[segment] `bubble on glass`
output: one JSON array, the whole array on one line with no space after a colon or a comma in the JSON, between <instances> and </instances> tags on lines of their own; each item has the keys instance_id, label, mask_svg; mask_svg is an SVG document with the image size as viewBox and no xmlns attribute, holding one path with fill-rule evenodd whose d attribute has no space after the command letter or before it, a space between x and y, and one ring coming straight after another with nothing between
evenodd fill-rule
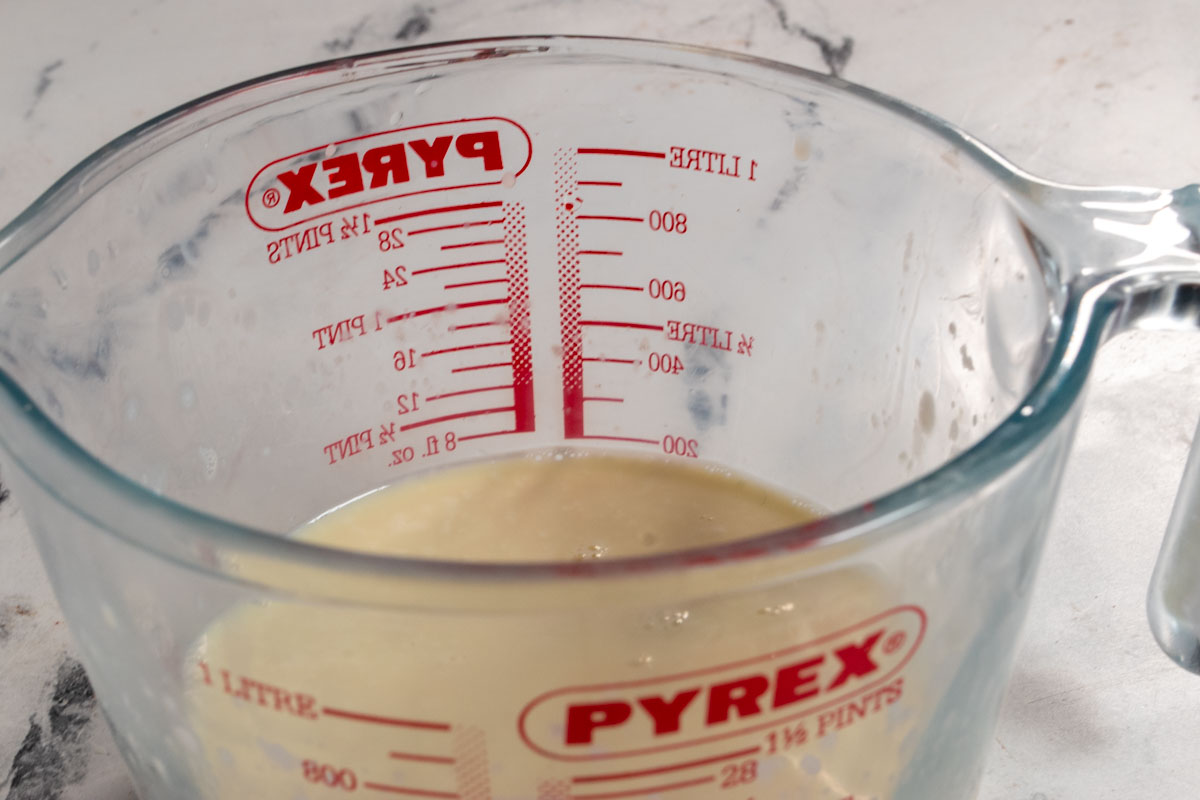
<instances>
[{"instance_id":1,"label":"bubble on glass","mask_svg":"<svg viewBox=\"0 0 1200 800\"><path fill-rule=\"evenodd\" d=\"M215 450L209 447L202 446L198 448L198 454L201 461L206 479L211 480L215 477L218 470L218 465L219 459Z\"/></svg>"},{"instance_id":2,"label":"bubble on glass","mask_svg":"<svg viewBox=\"0 0 1200 800\"><path fill-rule=\"evenodd\" d=\"M672 626L680 626L684 624L688 621L690 614L689 610L680 610L676 611L668 612L662 616L665 623Z\"/></svg>"},{"instance_id":3,"label":"bubble on glass","mask_svg":"<svg viewBox=\"0 0 1200 800\"><path fill-rule=\"evenodd\" d=\"M604 557L608 551L607 545L599 544L592 544L579 551L576 556L578 560L597 560ZM561 455L555 455L556 460L561 460Z\"/></svg>"},{"instance_id":4,"label":"bubble on glass","mask_svg":"<svg viewBox=\"0 0 1200 800\"><path fill-rule=\"evenodd\" d=\"M120 621L111 605L104 603L101 607L101 615L106 626L111 629L119 629L121 626Z\"/></svg>"},{"instance_id":5,"label":"bubble on glass","mask_svg":"<svg viewBox=\"0 0 1200 800\"><path fill-rule=\"evenodd\" d=\"M767 606L760 608L758 613L763 615L774 616L778 616L792 612L795 608L794 602L783 602L783 603Z\"/></svg>"},{"instance_id":6,"label":"bubble on glass","mask_svg":"<svg viewBox=\"0 0 1200 800\"><path fill-rule=\"evenodd\" d=\"M257 742L260 749L267 757L267 758L278 766L286 770L293 770L299 766L299 760L280 744L259 738Z\"/></svg>"},{"instance_id":7,"label":"bubble on glass","mask_svg":"<svg viewBox=\"0 0 1200 800\"><path fill-rule=\"evenodd\" d=\"M186 728L181 726L175 726L172 731L173 736L180 744L183 750L193 754L199 754L201 751L201 746L198 738L190 731Z\"/></svg>"},{"instance_id":8,"label":"bubble on glass","mask_svg":"<svg viewBox=\"0 0 1200 800\"><path fill-rule=\"evenodd\" d=\"M193 384L189 382L185 382L180 385L179 398L180 407L187 411L194 408L196 401L196 393Z\"/></svg>"}]
</instances>

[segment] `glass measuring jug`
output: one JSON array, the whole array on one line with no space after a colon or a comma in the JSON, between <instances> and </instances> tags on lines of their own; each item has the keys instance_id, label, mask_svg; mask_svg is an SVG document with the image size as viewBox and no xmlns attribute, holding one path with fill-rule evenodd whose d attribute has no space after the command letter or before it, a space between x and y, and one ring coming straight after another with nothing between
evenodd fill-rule
<instances>
[{"instance_id":1,"label":"glass measuring jug","mask_svg":"<svg viewBox=\"0 0 1200 800\"><path fill-rule=\"evenodd\" d=\"M453 44L328 63L239 86L166 115L96 153L0 234L3 446L58 596L140 792L147 798L395 796L572 798L675 797L958 798L972 796L1092 358L1103 339L1131 326L1194 325L1196 190L1083 189L1034 180L948 125L875 93L789 67L687 47L623 41L542 38ZM520 452L565 453L602 450L716 464L811 499L836 513L813 524L719 547L633 559L528 565L369 556L286 537L298 524L364 491L429 469ZM1155 633L1179 662L1195 666L1196 594L1183 491L1150 597ZM201 654L195 644L216 630L247 633Z\"/></svg>"}]
</instances>

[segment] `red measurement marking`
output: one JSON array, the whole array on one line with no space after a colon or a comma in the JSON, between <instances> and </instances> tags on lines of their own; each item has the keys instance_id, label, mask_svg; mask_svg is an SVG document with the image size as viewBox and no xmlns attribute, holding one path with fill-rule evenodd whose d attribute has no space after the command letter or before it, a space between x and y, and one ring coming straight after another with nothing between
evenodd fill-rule
<instances>
[{"instance_id":1,"label":"red measurement marking","mask_svg":"<svg viewBox=\"0 0 1200 800\"><path fill-rule=\"evenodd\" d=\"M715 781L715 776L705 776L707 777L674 783L624 791L615 792L584 794L572 794L572 800L614 800L618 798L634 797L696 786Z\"/></svg>"},{"instance_id":2,"label":"red measurement marking","mask_svg":"<svg viewBox=\"0 0 1200 800\"><path fill-rule=\"evenodd\" d=\"M442 354L482 348L511 345L511 340L504 340L506 341L491 342L474 344L436 350L422 353L422 357L427 357Z\"/></svg>"},{"instance_id":3,"label":"red measurement marking","mask_svg":"<svg viewBox=\"0 0 1200 800\"><path fill-rule=\"evenodd\" d=\"M615 321L591 320L580 320L578 325L583 326L610 327L627 328L661 331L664 329L662 325L655 325L638 323Z\"/></svg>"},{"instance_id":4,"label":"red measurement marking","mask_svg":"<svg viewBox=\"0 0 1200 800\"><path fill-rule=\"evenodd\" d=\"M464 442L476 439L488 438L496 436L512 434L520 432L523 432L515 429L514 429L510 430L496 431L487 433L477 434L456 437L458 442Z\"/></svg>"},{"instance_id":5,"label":"red measurement marking","mask_svg":"<svg viewBox=\"0 0 1200 800\"><path fill-rule=\"evenodd\" d=\"M581 220L601 220L618 221L635 222L640 223L645 221L644 217L625 216L613 215L581 215L576 215L576 219Z\"/></svg>"},{"instance_id":6,"label":"red measurement marking","mask_svg":"<svg viewBox=\"0 0 1200 800\"><path fill-rule=\"evenodd\" d=\"M493 259L459 263L413 270L411 274L415 276L427 273L450 270L478 266L505 263L505 259Z\"/></svg>"},{"instance_id":7,"label":"red measurement marking","mask_svg":"<svg viewBox=\"0 0 1200 800\"><path fill-rule=\"evenodd\" d=\"M401 432L421 427L453 420L478 416L515 411L513 406L482 409L440 416L398 427Z\"/></svg>"},{"instance_id":8,"label":"red measurement marking","mask_svg":"<svg viewBox=\"0 0 1200 800\"><path fill-rule=\"evenodd\" d=\"M473 323L462 325L455 325L448 328L449 332L485 327L503 325L508 325L509 321L489 321L485 322Z\"/></svg>"},{"instance_id":9,"label":"red measurement marking","mask_svg":"<svg viewBox=\"0 0 1200 800\"><path fill-rule=\"evenodd\" d=\"M497 279L481 280L479 281L465 282L443 285L445 290L483 285L502 283L508 283L508 278L499 278Z\"/></svg>"},{"instance_id":10,"label":"red measurement marking","mask_svg":"<svg viewBox=\"0 0 1200 800\"><path fill-rule=\"evenodd\" d=\"M477 226L484 226L504 223L504 219L493 219L491 220L469 222L438 226L408 231L408 235L411 236L446 230L469 228Z\"/></svg>"},{"instance_id":11,"label":"red measurement marking","mask_svg":"<svg viewBox=\"0 0 1200 800\"><path fill-rule=\"evenodd\" d=\"M433 798L445 798L451 800L455 800L461 796L458 793L411 788L370 782L364 782L362 786L372 790L402 795Z\"/></svg>"},{"instance_id":12,"label":"red measurement marking","mask_svg":"<svg viewBox=\"0 0 1200 800\"><path fill-rule=\"evenodd\" d=\"M657 445L661 443L656 439L629 437L598 435L583 435L575 438L599 440L619 441Z\"/></svg>"},{"instance_id":13,"label":"red measurement marking","mask_svg":"<svg viewBox=\"0 0 1200 800\"><path fill-rule=\"evenodd\" d=\"M451 369L451 373L456 373L502 367L509 367L513 365L511 361L499 362Z\"/></svg>"},{"instance_id":14,"label":"red measurement marking","mask_svg":"<svg viewBox=\"0 0 1200 800\"><path fill-rule=\"evenodd\" d=\"M639 286L619 285L601 284L582 284L578 287L581 289L601 289L618 290L639 291L644 291L644 287Z\"/></svg>"},{"instance_id":15,"label":"red measurement marking","mask_svg":"<svg viewBox=\"0 0 1200 800\"><path fill-rule=\"evenodd\" d=\"M533 431L535 427L534 389L529 294L528 255L525 206L519 203L506 203L504 232L506 267L510 295L509 313L512 347L511 352L515 431Z\"/></svg>"},{"instance_id":16,"label":"red measurement marking","mask_svg":"<svg viewBox=\"0 0 1200 800\"><path fill-rule=\"evenodd\" d=\"M440 764L456 764L456 759L452 757L420 754L393 751L388 754L389 758L401 760Z\"/></svg>"},{"instance_id":17,"label":"red measurement marking","mask_svg":"<svg viewBox=\"0 0 1200 800\"><path fill-rule=\"evenodd\" d=\"M471 394L502 390L510 390L514 388L511 383L506 385L501 385L449 392L438 395L429 396L425 397L426 402L430 402L446 398Z\"/></svg>"},{"instance_id":18,"label":"red measurement marking","mask_svg":"<svg viewBox=\"0 0 1200 800\"><path fill-rule=\"evenodd\" d=\"M641 362L634 359L622 359L603 357L582 358L582 362L611 363L633 365Z\"/></svg>"},{"instance_id":19,"label":"red measurement marking","mask_svg":"<svg viewBox=\"0 0 1200 800\"><path fill-rule=\"evenodd\" d=\"M592 401L615 402L619 403L624 402L624 398L614 397L585 396L580 399L583 401Z\"/></svg>"},{"instance_id":20,"label":"red measurement marking","mask_svg":"<svg viewBox=\"0 0 1200 800\"><path fill-rule=\"evenodd\" d=\"M578 148L577 153L581 155L609 155L639 157L656 158L665 158L666 152L645 151L625 149L605 148Z\"/></svg>"},{"instance_id":21,"label":"red measurement marking","mask_svg":"<svg viewBox=\"0 0 1200 800\"><path fill-rule=\"evenodd\" d=\"M583 392L582 333L578 323L580 315L580 260L577 252L579 233L576 213L561 213L556 215L555 229L558 259L557 268L559 288L562 358L562 370L564 437L574 439L583 435L584 422L582 396ZM565 147L556 151L554 184L556 207L564 210L575 201L577 187L577 168L574 153Z\"/></svg>"},{"instance_id":22,"label":"red measurement marking","mask_svg":"<svg viewBox=\"0 0 1200 800\"><path fill-rule=\"evenodd\" d=\"M376 221L376 225L382 225L401 220L422 216L460 211L498 207L502 206L502 201L490 201L477 203L446 206L420 210L392 216L379 218Z\"/></svg>"},{"instance_id":23,"label":"red measurement marking","mask_svg":"<svg viewBox=\"0 0 1200 800\"><path fill-rule=\"evenodd\" d=\"M440 250L448 250L479 246L502 244L504 243L504 239L495 239L493 240L484 240L472 242L444 245L441 246Z\"/></svg>"},{"instance_id":24,"label":"red measurement marking","mask_svg":"<svg viewBox=\"0 0 1200 800\"><path fill-rule=\"evenodd\" d=\"M609 250L581 250L576 251L578 255L605 255L620 256L624 254L621 251Z\"/></svg>"},{"instance_id":25,"label":"red measurement marking","mask_svg":"<svg viewBox=\"0 0 1200 800\"><path fill-rule=\"evenodd\" d=\"M619 181L601 181L579 180L576 185L583 186L606 186L619 187L623 185L623 183Z\"/></svg>"},{"instance_id":26,"label":"red measurement marking","mask_svg":"<svg viewBox=\"0 0 1200 800\"><path fill-rule=\"evenodd\" d=\"M387 321L391 323L417 317L449 310L458 310L468 308L492 305L503 304L508 302L509 298L502 298L489 300L452 304L415 311L389 317Z\"/></svg>"},{"instance_id":27,"label":"red measurement marking","mask_svg":"<svg viewBox=\"0 0 1200 800\"><path fill-rule=\"evenodd\" d=\"M756 754L761 751L761 745L734 752L702 759L628 772L600 774L573 777L572 781L576 783L587 783L641 777L707 765L722 761L736 759Z\"/></svg>"},{"instance_id":28,"label":"red measurement marking","mask_svg":"<svg viewBox=\"0 0 1200 800\"><path fill-rule=\"evenodd\" d=\"M322 707L322 714L355 721L400 727L406 727L427 730L450 731L451 725L445 723L379 716L326 707Z\"/></svg>"}]
</instances>

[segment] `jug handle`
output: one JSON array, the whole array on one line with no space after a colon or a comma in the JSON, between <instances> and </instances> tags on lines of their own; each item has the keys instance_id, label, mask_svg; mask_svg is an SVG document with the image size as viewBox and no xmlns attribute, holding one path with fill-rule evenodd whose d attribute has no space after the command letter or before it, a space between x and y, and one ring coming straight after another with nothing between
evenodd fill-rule
<instances>
[{"instance_id":1,"label":"jug handle","mask_svg":"<svg viewBox=\"0 0 1200 800\"><path fill-rule=\"evenodd\" d=\"M1106 298L1111 309L1107 338L1130 329L1173 329L1200 330L1200 186L1193 184L1174 191L1128 187L1090 188L1052 184L1023 176L1011 196L1052 286L1065 292L1069 286ZM1198 426L1146 597L1150 628L1163 651L1183 668L1200 675L1200 446Z\"/></svg>"},{"instance_id":2,"label":"jug handle","mask_svg":"<svg viewBox=\"0 0 1200 800\"><path fill-rule=\"evenodd\" d=\"M1153 633L1163 651L1179 665L1200 675L1200 448L1197 443L1200 430L1198 426L1155 568L1150 583L1147 602L1149 621Z\"/></svg>"}]
</instances>

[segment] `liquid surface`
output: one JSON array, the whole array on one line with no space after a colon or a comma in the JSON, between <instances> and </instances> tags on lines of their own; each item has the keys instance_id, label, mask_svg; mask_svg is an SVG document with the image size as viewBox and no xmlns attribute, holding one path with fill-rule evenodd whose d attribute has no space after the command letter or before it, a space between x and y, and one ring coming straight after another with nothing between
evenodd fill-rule
<instances>
[{"instance_id":1,"label":"liquid surface","mask_svg":"<svg viewBox=\"0 0 1200 800\"><path fill-rule=\"evenodd\" d=\"M818 516L810 506L727 472L662 461L604 456L560 456L513 458L458 467L393 485L361 497L323 515L299 531L298 536L308 541L379 554L473 561L547 561L645 555L715 545L807 522Z\"/></svg>"},{"instance_id":2,"label":"liquid surface","mask_svg":"<svg viewBox=\"0 0 1200 800\"><path fill-rule=\"evenodd\" d=\"M895 613L899 594L869 565L829 563L799 579L727 591L707 572L700 598L683 604L651 583L626 607L545 608L518 613L357 607L283 598L237 605L203 631L189 657L187 715L205 798L325 798L345 795L442 797L460 800L571 800L591 796L661 796L645 789L680 784L663 798L794 797L829 800L890 797L921 716L909 705L922 691L900 659L920 639L911 612ZM738 477L681 464L588 455L576 458L521 458L453 468L382 489L332 510L295 533L305 540L375 553L470 560L565 560L650 554L724 542L813 519L811 507ZM877 673L850 676L842 662L849 648L874 648ZM907 642L889 656L880 648L906 625Z\"/></svg>"}]
</instances>

